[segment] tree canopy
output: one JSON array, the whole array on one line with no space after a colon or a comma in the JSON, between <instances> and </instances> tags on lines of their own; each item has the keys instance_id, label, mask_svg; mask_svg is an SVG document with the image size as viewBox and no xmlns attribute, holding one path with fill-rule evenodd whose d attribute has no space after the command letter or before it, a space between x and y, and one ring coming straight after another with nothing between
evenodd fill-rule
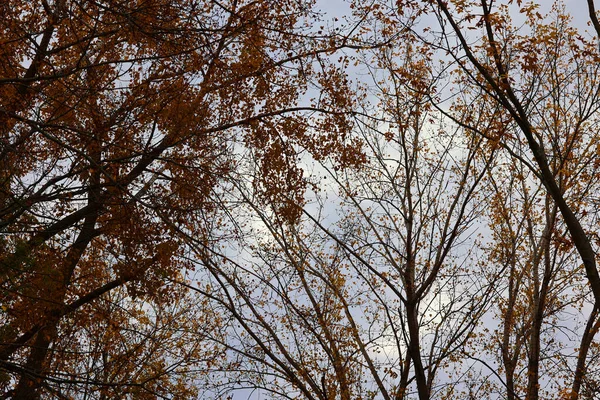
<instances>
[{"instance_id":1,"label":"tree canopy","mask_svg":"<svg viewBox=\"0 0 600 400\"><path fill-rule=\"evenodd\" d=\"M593 399L600 395L600 278L597 261L600 181L600 27L594 0L563 3L486 0L383 0L338 2L291 0L44 0L37 2L5 0L0 9L0 399L130 399L259 398L329 400L380 399Z\"/></svg>"}]
</instances>

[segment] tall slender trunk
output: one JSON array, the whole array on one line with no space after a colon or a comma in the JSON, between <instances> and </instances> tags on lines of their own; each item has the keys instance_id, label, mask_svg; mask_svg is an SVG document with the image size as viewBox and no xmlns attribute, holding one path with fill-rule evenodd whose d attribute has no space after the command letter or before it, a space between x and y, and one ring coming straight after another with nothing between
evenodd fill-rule
<instances>
[{"instance_id":1,"label":"tall slender trunk","mask_svg":"<svg viewBox=\"0 0 600 400\"><path fill-rule=\"evenodd\" d=\"M430 392L428 386L425 372L421 356L420 345L418 315L418 309L417 304L410 298L406 306L407 310L407 320L410 338L409 348L409 352L415 372L415 376L419 398L419 400L430 400Z\"/></svg>"},{"instance_id":2,"label":"tall slender trunk","mask_svg":"<svg viewBox=\"0 0 600 400\"><path fill-rule=\"evenodd\" d=\"M37 400L39 397L39 388L43 385L46 366L46 361L50 346L56 335L56 326L59 321L54 321L38 332L34 342L31 347L31 351L29 355L20 379L14 391L13 398L21 400Z\"/></svg>"},{"instance_id":3,"label":"tall slender trunk","mask_svg":"<svg viewBox=\"0 0 600 400\"><path fill-rule=\"evenodd\" d=\"M593 339L600 328L600 320L598 317L600 311L598 305L595 305L589 317L581 340L581 344L579 350L577 364L569 400L577 400L578 398L586 371L586 359Z\"/></svg>"},{"instance_id":4,"label":"tall slender trunk","mask_svg":"<svg viewBox=\"0 0 600 400\"><path fill-rule=\"evenodd\" d=\"M552 262L550 256L551 247L550 242L552 231L554 227L558 210L556 205L551 206L550 201L547 195L546 200L546 225L542 234L539 245L536 250L532 267L533 268L534 282L532 317L532 329L530 337L528 368L528 386L526 399L531 400L539 400L539 376L541 341L541 332L552 275ZM543 275L540 282L539 270L543 258Z\"/></svg>"},{"instance_id":5,"label":"tall slender trunk","mask_svg":"<svg viewBox=\"0 0 600 400\"><path fill-rule=\"evenodd\" d=\"M60 285L58 289L47 296L50 305L45 317L46 321L42 329L36 334L34 343L28 356L25 369L15 389L15 399L33 400L39 398L39 390L43 384L46 373L46 361L50 346L57 338L61 312L65 305L66 296L77 266L92 239L97 235L95 228L99 215L98 210L86 217L75 241L66 256L63 264L57 267L60 271L57 279ZM95 148L91 157L96 165L91 165L96 171L90 178L88 193L88 206L100 202L101 192L101 173L99 168L101 157L99 144L95 143Z\"/></svg>"}]
</instances>

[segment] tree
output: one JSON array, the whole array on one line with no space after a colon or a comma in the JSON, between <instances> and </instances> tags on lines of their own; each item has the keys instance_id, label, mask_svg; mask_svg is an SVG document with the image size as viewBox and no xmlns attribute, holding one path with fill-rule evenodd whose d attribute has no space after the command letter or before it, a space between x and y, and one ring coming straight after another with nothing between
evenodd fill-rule
<instances>
[{"instance_id":1,"label":"tree","mask_svg":"<svg viewBox=\"0 0 600 400\"><path fill-rule=\"evenodd\" d=\"M410 34L398 37L396 47L375 53L372 69L378 101L377 114L368 116L360 131L369 150L370 162L363 173L348 176L334 174L348 213L342 221L342 232L332 238L343 248L350 263L373 292L385 293L370 299L374 304L370 308L379 309L383 320L382 335L388 337L400 358L392 361L390 372L397 367L399 379L389 397L407 398L413 380L420 400L453 391L452 384L437 380L437 376L449 360L457 362L464 346L488 306L489 288L467 278L472 268L476 268L476 249L472 224L479 216L481 211L476 204L478 187L494 155L479 156L480 138L463 136L463 130L448 125L433 108L430 99L437 97L436 88L439 81L427 47L413 47L410 43L417 39Z\"/></svg>"},{"instance_id":2,"label":"tree","mask_svg":"<svg viewBox=\"0 0 600 400\"><path fill-rule=\"evenodd\" d=\"M519 9L511 8L511 3L496 5L492 2L436 2L433 9L443 26L438 42L454 60L458 75L457 82L462 93L459 101L444 111L458 123L488 141L490 148L501 148L508 158L505 169L496 169L492 175L491 220L496 242L492 257L508 275L507 296L501 303L499 316L504 329L497 341L502 353L500 364L504 367L506 396L513 399L521 390L528 399L539 398L543 379L541 375L544 363L553 358L569 359L564 353L579 347L577 366L545 367L546 379L572 388L561 393L563 397L577 398L586 367L587 352L595 334L599 285L594 247L595 243L593 193L598 189L593 177L597 172L597 136L594 129L598 116L598 87L597 46L580 35L561 6L555 4L547 17L540 13L536 4L516 2ZM572 333L577 339L558 345L557 321L564 321L570 307L585 307L590 314L584 328ZM581 260L594 301L590 304L578 278L578 266L571 254L575 249ZM515 374L520 364L526 372L520 388ZM523 20L528 28L518 28L512 22L512 17ZM473 44L467 33L480 39L480 44ZM551 387L542 397L550 396L557 388ZM558 376L552 371L565 368ZM543 343L543 330L548 335Z\"/></svg>"},{"instance_id":3,"label":"tree","mask_svg":"<svg viewBox=\"0 0 600 400\"><path fill-rule=\"evenodd\" d=\"M262 173L256 181L256 192L290 221L299 217L297 205L304 187L303 175L289 149L299 146L318 156L330 151L345 165L359 162L354 147L344 141L349 126L344 111L350 101L342 72L320 57L346 44L344 36L313 36L309 21L317 16L308 2L148 0L134 3L110 0L98 2L57 0L32 4L20 1L3 2L0 28L2 32L0 92L0 182L2 319L0 364L4 373L1 385L6 397L21 399L89 395L106 398L116 391L138 397L185 396L194 378L182 367L212 354L213 349L196 344L186 351L180 347L192 331L218 330L220 322L208 310L196 320L175 320L189 308L187 295L167 281L183 277L191 264L186 259L186 234L206 243L217 240L223 229L214 219L220 183L236 169L236 152L241 148L253 149ZM311 82L320 83L319 99L300 107L297 102ZM323 116L314 118L309 132L306 116L317 111ZM278 201L281 190L294 201Z\"/></svg>"},{"instance_id":4,"label":"tree","mask_svg":"<svg viewBox=\"0 0 600 400\"><path fill-rule=\"evenodd\" d=\"M518 156L513 147L520 144L520 136L524 140L530 153L529 163L558 207L584 265L588 281L597 302L600 297L600 281L591 239L576 213L576 206L570 203L565 195L566 188L562 187L551 167L552 160L567 160L574 156L572 152L590 143L585 127L595 116L597 90L595 84L595 60L597 50L594 44L585 40L576 30L568 25L569 16L562 14L555 23L545 29L542 25L543 16L537 11L538 5L531 3L520 10L527 22L533 29L536 35L519 35L511 24L507 4L494 9L493 2L483 1L479 4L459 2L451 10L451 4L437 0L436 4L440 20L447 22L452 33L456 36L457 46L447 49L465 72L472 85L482 88L492 102L498 106L505 118L498 120L518 126L519 136L512 142L510 135L502 135L499 139ZM548 103L553 104L559 87L570 74L581 74L574 87L566 85L567 90L574 90L571 94L590 101L585 102L574 132L562 143L556 144L548 137L553 131L545 124L550 121L539 118L538 104L535 97L531 97L528 89L538 73L555 80L553 86L541 89L542 94L548 96ZM481 30L482 47L470 45L464 33L468 25L475 17L480 20L474 29ZM560 114L555 111L554 123L567 123ZM561 41L570 36L570 47L562 47ZM583 80L586 85L592 84L591 91L582 88ZM547 58L540 58L535 54L547 54Z\"/></svg>"}]
</instances>

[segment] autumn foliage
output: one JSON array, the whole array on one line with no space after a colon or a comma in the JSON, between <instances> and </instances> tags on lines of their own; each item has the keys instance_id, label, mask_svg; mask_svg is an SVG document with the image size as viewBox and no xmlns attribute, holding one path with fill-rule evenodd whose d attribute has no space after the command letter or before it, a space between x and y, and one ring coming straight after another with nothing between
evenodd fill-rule
<instances>
[{"instance_id":1,"label":"autumn foliage","mask_svg":"<svg viewBox=\"0 0 600 400\"><path fill-rule=\"evenodd\" d=\"M0 11L0 399L180 399L195 398L412 399L591 399L600 395L599 328L600 277L597 266L600 93L600 26L593 0L580 3L587 16L570 17L570 4L480 0L346 2L333 9L328 2L289 0L141 0L137 1L5 0Z\"/></svg>"}]
</instances>

